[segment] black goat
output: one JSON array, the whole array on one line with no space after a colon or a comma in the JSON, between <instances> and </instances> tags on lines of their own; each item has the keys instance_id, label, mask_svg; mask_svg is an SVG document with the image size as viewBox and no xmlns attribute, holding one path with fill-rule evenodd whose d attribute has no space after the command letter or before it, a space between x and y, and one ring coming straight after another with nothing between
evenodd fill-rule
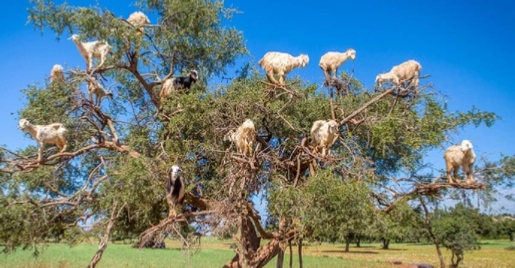
<instances>
[{"instance_id":1,"label":"black goat","mask_svg":"<svg viewBox=\"0 0 515 268\"><path fill-rule=\"evenodd\" d=\"M178 90L179 89L185 88L188 89L190 88L192 83L195 83L198 79L198 72L195 70L191 70L189 74L189 76L184 76L174 77L172 81L174 89Z\"/></svg>"},{"instance_id":2,"label":"black goat","mask_svg":"<svg viewBox=\"0 0 515 268\"><path fill-rule=\"evenodd\" d=\"M160 93L160 105L162 106L164 103L166 99L171 93L174 90L178 90L184 88L188 89L190 88L192 83L195 83L198 79L198 72L195 70L191 70L189 74L189 76L181 76L167 79L163 82L162 87ZM162 108L161 106L160 109Z\"/></svg>"}]
</instances>

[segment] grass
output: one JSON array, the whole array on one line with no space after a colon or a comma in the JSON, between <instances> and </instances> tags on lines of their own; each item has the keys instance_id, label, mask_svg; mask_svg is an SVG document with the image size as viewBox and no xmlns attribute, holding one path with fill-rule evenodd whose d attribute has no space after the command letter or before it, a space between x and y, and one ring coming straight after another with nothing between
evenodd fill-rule
<instances>
[{"instance_id":1,"label":"grass","mask_svg":"<svg viewBox=\"0 0 515 268\"><path fill-rule=\"evenodd\" d=\"M104 254L98 267L220 267L234 256L234 250L229 248L232 241L228 240L219 240L215 238L203 237L202 242L202 249L199 253L189 257L181 251L179 242L174 240L166 241L167 249L133 249L131 245L117 244L110 244ZM439 264L434 245L396 244L392 244L390 250L381 250L379 244L363 244L361 248L352 247L348 253L344 253L344 245L338 244L313 244L304 247L303 256L304 267L391 267L387 262L394 261L401 261L406 264L413 263L428 263L438 268ZM83 243L73 247L63 244L49 243L37 259L32 256L32 252L19 250L12 254L0 256L0 267L33 267L44 268L57 267L61 268L76 267L85 267L96 251L98 245L89 243ZM483 241L481 251L466 252L463 267L515 267L513 260L513 252L505 249L515 244L507 241ZM294 246L293 266L298 268L297 250ZM443 249L445 261L449 264L450 254L447 250ZM285 255L285 267L289 266L288 248ZM265 267L275 267L275 260L273 260Z\"/></svg>"}]
</instances>

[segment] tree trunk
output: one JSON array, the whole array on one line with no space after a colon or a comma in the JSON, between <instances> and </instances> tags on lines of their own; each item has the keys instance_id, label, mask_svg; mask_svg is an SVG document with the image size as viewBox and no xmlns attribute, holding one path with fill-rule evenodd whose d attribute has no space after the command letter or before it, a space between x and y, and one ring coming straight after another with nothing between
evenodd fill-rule
<instances>
[{"instance_id":1,"label":"tree trunk","mask_svg":"<svg viewBox=\"0 0 515 268\"><path fill-rule=\"evenodd\" d=\"M389 249L389 244L390 240L388 239L382 239L382 245L383 243L382 248L382 249L387 250Z\"/></svg>"},{"instance_id":2,"label":"tree trunk","mask_svg":"<svg viewBox=\"0 0 515 268\"><path fill-rule=\"evenodd\" d=\"M449 265L449 268L458 268L459 264L463 259L459 254L455 254L453 250L452 252L451 259L451 265ZM457 258L456 263L454 259L454 258L456 256Z\"/></svg>"},{"instance_id":3,"label":"tree trunk","mask_svg":"<svg viewBox=\"0 0 515 268\"><path fill-rule=\"evenodd\" d=\"M281 268L283 267L284 257L284 251L280 251L277 257L277 261L276 268Z\"/></svg>"},{"instance_id":4,"label":"tree trunk","mask_svg":"<svg viewBox=\"0 0 515 268\"><path fill-rule=\"evenodd\" d=\"M508 236L509 234L509 238L510 242L513 242L514 238L513 233L511 232L509 232Z\"/></svg>"},{"instance_id":5,"label":"tree trunk","mask_svg":"<svg viewBox=\"0 0 515 268\"><path fill-rule=\"evenodd\" d=\"M250 219L247 215L241 215L239 221L238 232L234 238L236 246L237 252L235 257L230 261L226 263L224 267L240 267L244 268L251 267L250 262L253 256L256 252L258 248L260 243L260 239L257 235L253 224Z\"/></svg>"},{"instance_id":6,"label":"tree trunk","mask_svg":"<svg viewBox=\"0 0 515 268\"><path fill-rule=\"evenodd\" d=\"M293 254L292 250L292 246L291 239L288 241L289 247L289 252L290 256L289 263L289 267L292 268Z\"/></svg>"},{"instance_id":7,"label":"tree trunk","mask_svg":"<svg viewBox=\"0 0 515 268\"><path fill-rule=\"evenodd\" d=\"M302 238L300 238L298 242L298 247L299 263L299 268L302 268L303 267L302 254Z\"/></svg>"},{"instance_id":8,"label":"tree trunk","mask_svg":"<svg viewBox=\"0 0 515 268\"><path fill-rule=\"evenodd\" d=\"M345 239L345 244L346 244L345 248L345 252L349 252L350 241L350 237L348 236L346 236Z\"/></svg>"},{"instance_id":9,"label":"tree trunk","mask_svg":"<svg viewBox=\"0 0 515 268\"><path fill-rule=\"evenodd\" d=\"M424 210L425 214L425 221L426 227L429 233L432 238L435 245L440 262L440 264L441 268L445 268L445 263L440 249L438 240L435 234L433 233L430 220L429 213L425 204L421 196L418 196L420 202Z\"/></svg>"},{"instance_id":10,"label":"tree trunk","mask_svg":"<svg viewBox=\"0 0 515 268\"><path fill-rule=\"evenodd\" d=\"M263 267L278 254L286 249L287 245L283 237L273 238L265 245L259 247L260 243L260 239L256 234L255 228L249 217L242 216L240 222L240 226L238 234L235 238L237 249L236 256L222 267L227 268Z\"/></svg>"},{"instance_id":11,"label":"tree trunk","mask_svg":"<svg viewBox=\"0 0 515 268\"><path fill-rule=\"evenodd\" d=\"M360 248L360 240L361 240L359 236L356 240L356 247Z\"/></svg>"}]
</instances>

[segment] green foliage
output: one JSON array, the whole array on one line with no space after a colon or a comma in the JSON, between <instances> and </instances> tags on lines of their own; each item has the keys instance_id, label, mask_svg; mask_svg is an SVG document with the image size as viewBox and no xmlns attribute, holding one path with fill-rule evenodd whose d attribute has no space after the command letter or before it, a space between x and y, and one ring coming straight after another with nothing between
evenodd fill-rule
<instances>
[{"instance_id":1,"label":"green foliage","mask_svg":"<svg viewBox=\"0 0 515 268\"><path fill-rule=\"evenodd\" d=\"M372 229L377 232L377 236L383 243L383 249L388 249L389 241L405 241L408 239L409 231L416 226L417 220L420 216L406 201L402 201L404 202L398 204L387 214L383 213L379 214L375 225Z\"/></svg>"},{"instance_id":2,"label":"green foliage","mask_svg":"<svg viewBox=\"0 0 515 268\"><path fill-rule=\"evenodd\" d=\"M452 263L458 265L461 260L463 260L465 251L476 250L480 249L479 239L476 233L480 232L480 228L474 220L474 217L478 217L478 211L474 209L468 208L462 204L458 204L453 208L452 208L447 211L437 211L435 214L436 220L433 220L434 230L438 239L443 246L452 252ZM457 262L453 261L455 256L457 257Z\"/></svg>"},{"instance_id":3,"label":"green foliage","mask_svg":"<svg viewBox=\"0 0 515 268\"><path fill-rule=\"evenodd\" d=\"M500 215L494 218L494 225L498 236L503 238L507 236L511 242L512 241L514 240L515 230L515 220L512 216L506 215Z\"/></svg>"},{"instance_id":4,"label":"green foliage","mask_svg":"<svg viewBox=\"0 0 515 268\"><path fill-rule=\"evenodd\" d=\"M342 182L327 171L319 173L310 180L307 186L308 200L311 200L311 206L307 208L305 222L312 230L312 237L332 242L344 240L351 235L360 233L368 228L374 222L374 216L373 205L368 197L370 190L365 182L359 181L346 181Z\"/></svg>"},{"instance_id":5,"label":"green foliage","mask_svg":"<svg viewBox=\"0 0 515 268\"><path fill-rule=\"evenodd\" d=\"M273 189L270 194L269 205L269 211L271 215L278 218L285 217L289 219L293 219L293 223L297 229L302 231L302 236L315 240L333 242L345 240L346 238L355 234L360 234L369 228L374 221L374 215L373 206L368 197L369 189L366 183L358 181L347 181L343 182L338 179L329 171L323 171L312 177L300 190L290 186L278 186Z\"/></svg>"},{"instance_id":6,"label":"green foliage","mask_svg":"<svg viewBox=\"0 0 515 268\"><path fill-rule=\"evenodd\" d=\"M155 57L152 52L140 58L140 62L151 70L157 70L160 74L197 68L201 69L206 78L212 75L222 74L227 66L233 64L237 57L248 52L243 44L242 32L226 25L225 21L231 19L236 10L224 7L223 1L165 0L167 1L139 1L135 4L141 8L144 13L154 13L159 15L159 21L151 23L162 25L158 27L147 27L145 30L153 39L143 41L137 46L141 49L158 48L162 56ZM70 6L66 3L57 6L52 0L31 0L32 6L29 10L29 21L37 28L41 30L48 28L60 36L66 31L70 34L79 33L84 38L98 38L107 40L113 47L117 58L122 58L127 38L134 42L138 40L135 31L114 14L107 10L103 10L98 6L87 8Z\"/></svg>"}]
</instances>

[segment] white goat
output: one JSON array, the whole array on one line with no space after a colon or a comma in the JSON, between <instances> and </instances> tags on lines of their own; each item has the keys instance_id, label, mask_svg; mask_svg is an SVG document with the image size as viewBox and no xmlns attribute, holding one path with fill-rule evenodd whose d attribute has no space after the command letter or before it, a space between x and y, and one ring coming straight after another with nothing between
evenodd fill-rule
<instances>
[{"instance_id":1,"label":"white goat","mask_svg":"<svg viewBox=\"0 0 515 268\"><path fill-rule=\"evenodd\" d=\"M241 153L247 156L253 155L253 147L256 140L256 132L254 124L251 119L247 119L235 130L231 131L225 135L224 140L227 141L234 142L236 146L238 153Z\"/></svg>"},{"instance_id":2,"label":"white goat","mask_svg":"<svg viewBox=\"0 0 515 268\"><path fill-rule=\"evenodd\" d=\"M386 81L390 81L396 85L396 86L400 86L404 81L411 80L411 85L415 90L419 84L419 77L421 69L422 69L421 64L414 60L409 60L398 65L393 67L389 72L377 75L375 81L379 85Z\"/></svg>"},{"instance_id":3,"label":"white goat","mask_svg":"<svg viewBox=\"0 0 515 268\"><path fill-rule=\"evenodd\" d=\"M332 153L331 152L331 146L335 143L338 138L339 134L339 127L338 123L334 120L318 120L313 123L311 130L311 145L314 146L316 152L321 146L322 150L322 156L326 156L326 149L328 154Z\"/></svg>"},{"instance_id":4,"label":"white goat","mask_svg":"<svg viewBox=\"0 0 515 268\"><path fill-rule=\"evenodd\" d=\"M466 176L466 183L474 183L474 180L472 171L476 158L472 143L468 140L463 140L460 145L454 145L447 148L444 154L444 157L446 165L446 169L447 177L450 183L454 183L453 179L451 175L451 171L453 171L454 177L458 181L458 170L460 166L461 166Z\"/></svg>"},{"instance_id":5,"label":"white goat","mask_svg":"<svg viewBox=\"0 0 515 268\"><path fill-rule=\"evenodd\" d=\"M258 63L265 71L269 80L273 83L278 84L284 85L285 75L290 72L293 68L300 67L304 67L308 64L309 60L308 55L304 54L300 54L299 56L295 57L287 53L277 52L267 52L263 57ZM279 74L279 82L274 78L274 74Z\"/></svg>"},{"instance_id":6,"label":"white goat","mask_svg":"<svg viewBox=\"0 0 515 268\"><path fill-rule=\"evenodd\" d=\"M176 214L175 209L177 205L181 205L184 199L185 191L185 186L182 180L182 169L177 165L172 165L167 171L168 177L166 187L166 198L169 205L169 216L175 216Z\"/></svg>"},{"instance_id":7,"label":"white goat","mask_svg":"<svg viewBox=\"0 0 515 268\"><path fill-rule=\"evenodd\" d=\"M38 153L38 161L41 161L43 157L43 151L44 143L54 144L60 149L59 154L65 151L67 147L67 143L65 137L67 130L61 123L55 123L47 125L33 125L26 119L20 119L19 122L18 129L22 130L27 130L33 138L37 141L39 146Z\"/></svg>"},{"instance_id":8,"label":"white goat","mask_svg":"<svg viewBox=\"0 0 515 268\"><path fill-rule=\"evenodd\" d=\"M104 97L113 98L113 95L111 91L104 89L96 79L95 77L89 76L87 79L87 84L89 96L89 100L98 106L102 103L101 102ZM93 100L93 95L94 93L96 97L94 103Z\"/></svg>"},{"instance_id":9,"label":"white goat","mask_svg":"<svg viewBox=\"0 0 515 268\"><path fill-rule=\"evenodd\" d=\"M63 68L61 65L57 64L55 64L51 70L50 75L50 82L52 82L56 81L63 82L64 80L64 75Z\"/></svg>"},{"instance_id":10,"label":"white goat","mask_svg":"<svg viewBox=\"0 0 515 268\"><path fill-rule=\"evenodd\" d=\"M174 89L173 83L174 84L173 78L168 78L163 82L160 93L160 102L161 106L163 105L166 99L171 93Z\"/></svg>"},{"instance_id":11,"label":"white goat","mask_svg":"<svg viewBox=\"0 0 515 268\"><path fill-rule=\"evenodd\" d=\"M135 12L134 12L128 17L127 22L128 22L133 26L136 28L138 28L137 34L139 35L143 33L145 25L150 24L150 20L148 18L143 12L137 11Z\"/></svg>"},{"instance_id":12,"label":"white goat","mask_svg":"<svg viewBox=\"0 0 515 268\"><path fill-rule=\"evenodd\" d=\"M100 68L104 63L108 54L112 54L112 49L110 45L104 40L100 40L89 42L80 42L78 34L73 34L70 38L76 45L80 53L86 62L87 66L87 71L90 72L92 65L92 58L99 58L100 62L96 68Z\"/></svg>"},{"instance_id":13,"label":"white goat","mask_svg":"<svg viewBox=\"0 0 515 268\"><path fill-rule=\"evenodd\" d=\"M350 59L354 61L356 56L356 51L350 48L345 52L342 53L338 52L328 52L322 56L320 60L319 65L323 71L327 81L329 79L334 70L334 79L337 76L338 68L350 58Z\"/></svg>"}]
</instances>

